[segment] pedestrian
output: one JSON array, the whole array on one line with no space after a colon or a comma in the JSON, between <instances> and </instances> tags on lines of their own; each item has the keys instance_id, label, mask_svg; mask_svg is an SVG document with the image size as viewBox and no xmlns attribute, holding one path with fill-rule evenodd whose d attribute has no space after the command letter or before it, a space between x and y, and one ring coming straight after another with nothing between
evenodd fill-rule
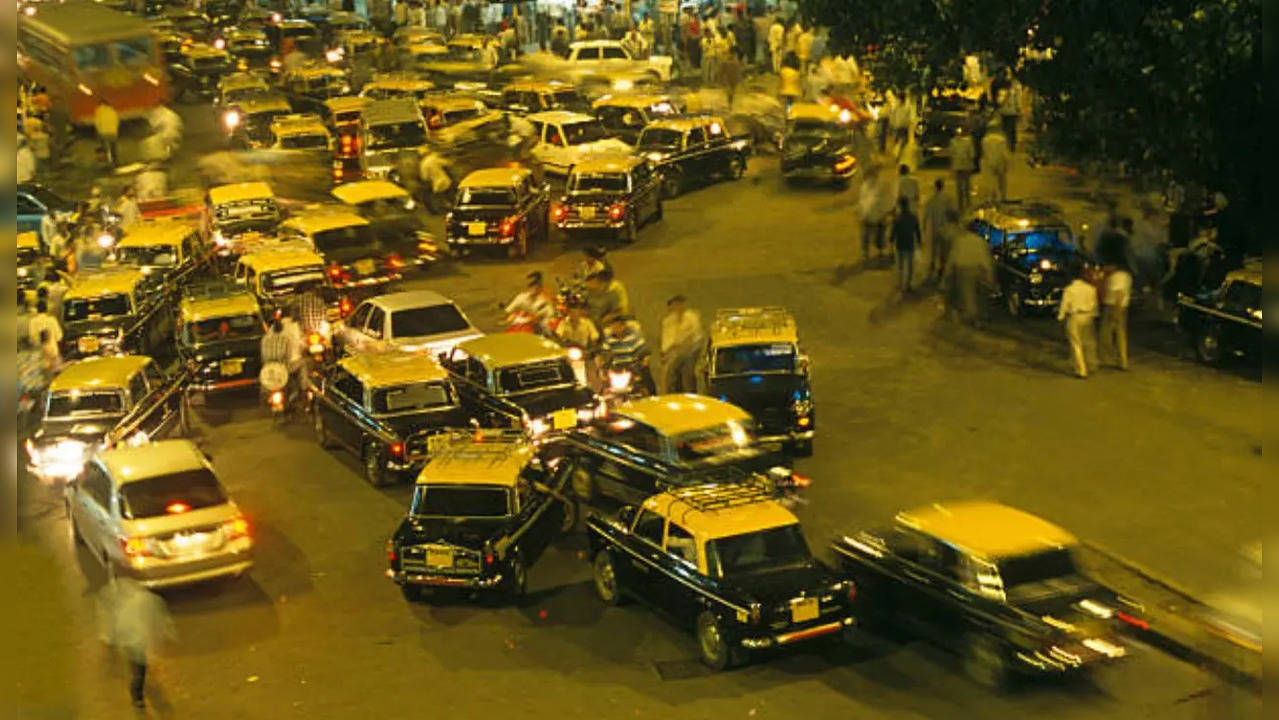
<instances>
[{"instance_id":1,"label":"pedestrian","mask_svg":"<svg viewBox=\"0 0 1279 720\"><path fill-rule=\"evenodd\" d=\"M656 26L650 14L645 16L641 21L638 30L643 41L644 53L645 58L654 51L656 38Z\"/></svg>"},{"instance_id":2,"label":"pedestrian","mask_svg":"<svg viewBox=\"0 0 1279 720\"><path fill-rule=\"evenodd\" d=\"M720 60L720 78L726 93L729 110L731 113L736 90L741 80L742 69L736 53L729 51Z\"/></svg>"},{"instance_id":3,"label":"pedestrian","mask_svg":"<svg viewBox=\"0 0 1279 720\"><path fill-rule=\"evenodd\" d=\"M1094 324L1098 308L1098 294L1095 286L1086 280L1083 267L1074 267L1073 278L1063 291L1057 317L1059 321L1064 322L1065 333L1070 346L1072 359L1076 376L1082 379L1087 377L1089 366L1096 366L1096 329Z\"/></svg>"},{"instance_id":4,"label":"pedestrian","mask_svg":"<svg viewBox=\"0 0 1279 720\"><path fill-rule=\"evenodd\" d=\"M795 51L800 61L800 70L802 75L806 77L812 67L814 34L811 28L800 25L801 30L796 40L795 47Z\"/></svg>"},{"instance_id":5,"label":"pedestrian","mask_svg":"<svg viewBox=\"0 0 1279 720\"><path fill-rule=\"evenodd\" d=\"M1104 291L1101 297L1101 314L1099 331L1100 349L1106 359L1122 370L1128 370L1128 335L1127 331L1128 311L1131 298L1133 283L1132 274L1121 264L1115 263L1106 268Z\"/></svg>"},{"instance_id":6,"label":"pedestrian","mask_svg":"<svg viewBox=\"0 0 1279 720\"><path fill-rule=\"evenodd\" d=\"M663 378L662 389L664 393L697 393L695 371L697 360L705 342L705 335L700 318L697 312L687 307L685 295L677 294L667 301L667 312L662 321L660 346Z\"/></svg>"},{"instance_id":7,"label":"pedestrian","mask_svg":"<svg viewBox=\"0 0 1279 720\"><path fill-rule=\"evenodd\" d=\"M701 59L702 81L703 87L710 87L718 78L718 54L717 31L709 28L701 37Z\"/></svg>"},{"instance_id":8,"label":"pedestrian","mask_svg":"<svg viewBox=\"0 0 1279 720\"><path fill-rule=\"evenodd\" d=\"M426 14L425 7L419 2L414 2L410 4L408 12L408 24L415 27L426 27Z\"/></svg>"},{"instance_id":9,"label":"pedestrian","mask_svg":"<svg viewBox=\"0 0 1279 720\"><path fill-rule=\"evenodd\" d=\"M32 346L39 347L42 343L42 335L47 332L55 344L62 342L63 332L59 322L49 311L47 296L37 298L36 312L28 322L28 339Z\"/></svg>"},{"instance_id":10,"label":"pedestrian","mask_svg":"<svg viewBox=\"0 0 1279 720\"><path fill-rule=\"evenodd\" d=\"M593 320L601 327L605 324L604 318L614 315L630 315L629 296L623 284L614 278L612 268L604 268L589 276L586 281L587 299Z\"/></svg>"},{"instance_id":11,"label":"pedestrian","mask_svg":"<svg viewBox=\"0 0 1279 720\"><path fill-rule=\"evenodd\" d=\"M1013 76L1010 68L1005 68L1005 82L997 100L998 112L1000 116L1003 131L1007 141L1009 152L1015 153L1017 149L1017 129L1020 113L1021 96L1019 83Z\"/></svg>"},{"instance_id":12,"label":"pedestrian","mask_svg":"<svg viewBox=\"0 0 1279 720\"><path fill-rule=\"evenodd\" d=\"M55 268L51 267L46 270L42 281L36 291L43 294L50 315L56 319L62 317L63 298L68 287L61 274Z\"/></svg>"},{"instance_id":13,"label":"pedestrian","mask_svg":"<svg viewBox=\"0 0 1279 720\"><path fill-rule=\"evenodd\" d=\"M798 20L794 20L786 29L783 40L783 54L795 53L798 57L798 50L799 38L802 33L802 25Z\"/></svg>"},{"instance_id":14,"label":"pedestrian","mask_svg":"<svg viewBox=\"0 0 1279 720\"><path fill-rule=\"evenodd\" d=\"M54 340L51 332L46 329L40 331L38 337L38 346L41 357L41 366L44 376L46 386L62 370L62 360L58 342Z\"/></svg>"},{"instance_id":15,"label":"pedestrian","mask_svg":"<svg viewBox=\"0 0 1279 720\"><path fill-rule=\"evenodd\" d=\"M896 108L899 103L896 94L891 88L884 92L884 102L880 108L876 123L879 145L879 151L884 154L888 149L887 143L891 130L891 117L896 112Z\"/></svg>"},{"instance_id":16,"label":"pedestrian","mask_svg":"<svg viewBox=\"0 0 1279 720\"><path fill-rule=\"evenodd\" d=\"M16 337L17 341L20 345L27 346L31 345L30 321L34 317L27 293L23 288L17 288L17 316Z\"/></svg>"},{"instance_id":17,"label":"pedestrian","mask_svg":"<svg viewBox=\"0 0 1279 720\"><path fill-rule=\"evenodd\" d=\"M909 165L902 163L899 167L898 190L897 199L907 199L912 213L918 215L919 211L920 189L917 179L911 174Z\"/></svg>"},{"instance_id":18,"label":"pedestrian","mask_svg":"<svg viewBox=\"0 0 1279 720\"><path fill-rule=\"evenodd\" d=\"M37 162L35 154L28 141L26 136L18 133L17 137L16 162L16 171L15 180L19 183L28 183L36 180Z\"/></svg>"},{"instance_id":19,"label":"pedestrian","mask_svg":"<svg viewBox=\"0 0 1279 720\"><path fill-rule=\"evenodd\" d=\"M111 104L104 100L100 100L94 113L94 125L107 162L110 166L114 166L118 163L117 151L119 131L119 116Z\"/></svg>"},{"instance_id":20,"label":"pedestrian","mask_svg":"<svg viewBox=\"0 0 1279 720\"><path fill-rule=\"evenodd\" d=\"M772 71L779 76L782 68L785 27L780 15L776 15L769 27L766 39Z\"/></svg>"},{"instance_id":21,"label":"pedestrian","mask_svg":"<svg viewBox=\"0 0 1279 720\"><path fill-rule=\"evenodd\" d=\"M905 293L909 293L912 288L914 255L921 239L919 222L907 198L901 196L898 200L898 209L892 225L891 238L895 249L899 288Z\"/></svg>"},{"instance_id":22,"label":"pedestrian","mask_svg":"<svg viewBox=\"0 0 1279 720\"><path fill-rule=\"evenodd\" d=\"M783 60L779 78L779 95L785 110L789 110L790 106L797 101L802 92L801 78L799 68L799 61L796 55L792 52L787 54Z\"/></svg>"},{"instance_id":23,"label":"pedestrian","mask_svg":"<svg viewBox=\"0 0 1279 720\"><path fill-rule=\"evenodd\" d=\"M124 189L120 196L116 205L115 211L118 216L121 229L127 230L141 220L141 212L136 197L136 190L132 185Z\"/></svg>"},{"instance_id":24,"label":"pedestrian","mask_svg":"<svg viewBox=\"0 0 1279 720\"><path fill-rule=\"evenodd\" d=\"M893 151L897 158L901 158L907 148L911 130L914 124L916 115L914 108L914 100L909 91L904 91L898 101L894 105L889 117L890 126L894 147Z\"/></svg>"},{"instance_id":25,"label":"pedestrian","mask_svg":"<svg viewBox=\"0 0 1279 720\"><path fill-rule=\"evenodd\" d=\"M639 325L628 315L616 313L604 319L607 330L602 339L600 357L603 368L619 367L628 369L637 374L638 384L650 395L657 395L657 390L652 375L649 359L650 351Z\"/></svg>"},{"instance_id":26,"label":"pedestrian","mask_svg":"<svg viewBox=\"0 0 1279 720\"><path fill-rule=\"evenodd\" d=\"M979 328L982 321L982 306L979 300L979 290L982 286L992 284L994 277L994 265L989 246L985 239L975 233L957 229L958 215L952 210L947 213L947 226L951 229L950 252L944 267L945 288L948 311L958 315L961 320Z\"/></svg>"},{"instance_id":27,"label":"pedestrian","mask_svg":"<svg viewBox=\"0 0 1279 720\"><path fill-rule=\"evenodd\" d=\"M893 175L888 169L873 164L867 168L867 173L863 181L859 199L859 213L861 220L862 262L866 265L870 260L870 248L874 246L877 257L883 257L885 237L888 221L895 205L896 192L892 184Z\"/></svg>"},{"instance_id":28,"label":"pedestrian","mask_svg":"<svg viewBox=\"0 0 1279 720\"><path fill-rule=\"evenodd\" d=\"M132 578L120 577L111 580L102 590L99 599L100 615L103 627L102 640L119 650L130 664L131 671L130 694L134 705L140 708L145 706L145 683L149 657L163 641L173 639L175 632L163 599Z\"/></svg>"},{"instance_id":29,"label":"pedestrian","mask_svg":"<svg viewBox=\"0 0 1279 720\"><path fill-rule=\"evenodd\" d=\"M392 19L393 23L397 29L408 24L408 17L409 3L402 0L395 0L392 12Z\"/></svg>"},{"instance_id":30,"label":"pedestrian","mask_svg":"<svg viewBox=\"0 0 1279 720\"><path fill-rule=\"evenodd\" d=\"M540 333L547 330L549 321L555 316L555 298L544 285L543 274L539 271L533 271L526 276L527 284L524 290L517 294L513 298L504 308L508 325L524 322L523 316L530 317Z\"/></svg>"},{"instance_id":31,"label":"pedestrian","mask_svg":"<svg viewBox=\"0 0 1279 720\"><path fill-rule=\"evenodd\" d=\"M1009 169L1010 159L1007 142L1000 125L993 120L989 125L981 143L983 183L986 195L998 203L1008 200L1007 183L1007 174Z\"/></svg>"},{"instance_id":32,"label":"pedestrian","mask_svg":"<svg viewBox=\"0 0 1279 720\"><path fill-rule=\"evenodd\" d=\"M973 140L967 129L961 125L956 130L954 135L949 144L950 165L955 184L956 200L956 206L960 214L966 211L971 195L971 176L975 169L975 152Z\"/></svg>"},{"instance_id":33,"label":"pedestrian","mask_svg":"<svg viewBox=\"0 0 1279 720\"><path fill-rule=\"evenodd\" d=\"M925 205L922 220L923 234L929 244L930 254L926 280L941 279L949 250L949 240L952 232L947 219L954 214L955 209L949 197L944 191L944 179L936 178L933 185L934 192Z\"/></svg>"}]
</instances>

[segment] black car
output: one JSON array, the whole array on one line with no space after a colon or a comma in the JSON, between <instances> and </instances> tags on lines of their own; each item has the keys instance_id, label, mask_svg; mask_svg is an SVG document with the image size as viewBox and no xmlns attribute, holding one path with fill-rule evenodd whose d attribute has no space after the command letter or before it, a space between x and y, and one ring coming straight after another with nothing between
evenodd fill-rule
<instances>
[{"instance_id":1,"label":"black car","mask_svg":"<svg viewBox=\"0 0 1279 720\"><path fill-rule=\"evenodd\" d=\"M771 484L763 477L753 476L738 483L686 486L647 498L640 507L624 506L613 519L591 515L586 521L596 593L604 603L617 604L628 598L637 598L657 608L681 625L695 630L702 662L716 671L747 662L751 652L787 646L816 638L845 635L856 623L851 606L859 591L852 582L842 579L811 555L797 518L775 498Z\"/></svg>"},{"instance_id":2,"label":"black car","mask_svg":"<svg viewBox=\"0 0 1279 720\"><path fill-rule=\"evenodd\" d=\"M1229 272L1222 286L1212 291L1196 295L1181 294L1178 299L1177 323L1189 339L1198 359L1207 364L1216 364L1233 355L1242 355L1258 359L1262 356L1263 324L1263 311L1262 274L1259 266Z\"/></svg>"},{"instance_id":3,"label":"black car","mask_svg":"<svg viewBox=\"0 0 1279 720\"><path fill-rule=\"evenodd\" d=\"M809 360L800 349L795 322L788 310L778 307L721 309L717 312L707 347L703 381L706 394L734 404L751 413L759 442L782 442L796 455L811 456L815 427L815 414L809 376Z\"/></svg>"},{"instance_id":4,"label":"black car","mask_svg":"<svg viewBox=\"0 0 1279 720\"><path fill-rule=\"evenodd\" d=\"M1062 529L1027 513L997 503L981 501L935 504L899 513L891 527L841 535L832 544L844 570L858 586L856 613L867 629L906 631L960 653L966 671L983 684L1000 688L1016 675L1045 676L1069 673L1125 656L1126 650L1114 637L1123 623L1144 627L1138 607L1084 576L1076 561L1077 540Z\"/></svg>"},{"instance_id":5,"label":"black car","mask_svg":"<svg viewBox=\"0 0 1279 720\"><path fill-rule=\"evenodd\" d=\"M828 105L813 103L799 103L790 108L780 149L781 157L780 165L783 176L788 182L802 178L846 183L857 171L851 113L847 110L833 109Z\"/></svg>"},{"instance_id":6,"label":"black car","mask_svg":"<svg viewBox=\"0 0 1279 720\"><path fill-rule=\"evenodd\" d=\"M1048 311L1057 307L1061 301L1062 292L1084 260L1074 245L1071 231L1057 206L1047 203L1024 201L1007 201L976 209L968 228L988 241L995 263L996 285L1010 315L1017 317L1028 311Z\"/></svg>"},{"instance_id":7,"label":"black car","mask_svg":"<svg viewBox=\"0 0 1279 720\"><path fill-rule=\"evenodd\" d=\"M382 353L350 356L321 371L311 382L313 429L320 446L341 445L360 458L365 478L372 486L379 487L412 474L447 442L449 430L467 427L469 419L461 407L458 395L447 372L426 354Z\"/></svg>"},{"instance_id":8,"label":"black car","mask_svg":"<svg viewBox=\"0 0 1279 720\"><path fill-rule=\"evenodd\" d=\"M445 218L445 241L455 252L467 252L480 247L505 247L512 257L525 257L533 240L549 240L549 187L536 182L531 171L525 168L493 168L474 171L459 183L453 209Z\"/></svg>"},{"instance_id":9,"label":"black car","mask_svg":"<svg viewBox=\"0 0 1279 720\"><path fill-rule=\"evenodd\" d=\"M225 48L235 60L237 70L254 70L269 69L274 52L266 33L260 30L240 28L228 28L224 36Z\"/></svg>"},{"instance_id":10,"label":"black car","mask_svg":"<svg viewBox=\"0 0 1279 720\"><path fill-rule=\"evenodd\" d=\"M409 511L387 543L388 576L400 586L406 599L417 601L427 588L498 592L516 599L526 593L528 572L554 539L573 528L577 517L575 504L563 494L568 475L560 467L541 463L521 437L461 435L428 462L419 475Z\"/></svg>"},{"instance_id":11,"label":"black car","mask_svg":"<svg viewBox=\"0 0 1279 720\"><path fill-rule=\"evenodd\" d=\"M262 311L254 295L233 284L215 281L190 285L180 303L177 321L176 344L180 364L186 366L191 374L188 395L206 400L211 394L256 386L261 368L260 346L265 327Z\"/></svg>"},{"instance_id":12,"label":"black car","mask_svg":"<svg viewBox=\"0 0 1279 720\"><path fill-rule=\"evenodd\" d=\"M172 303L162 284L137 269L130 268L88 273L79 272L63 297L61 354L63 358L70 359L127 353L142 355L158 355L172 338Z\"/></svg>"},{"instance_id":13,"label":"black car","mask_svg":"<svg viewBox=\"0 0 1279 720\"><path fill-rule=\"evenodd\" d=\"M594 417L598 404L596 396L577 376L571 364L569 351L555 342L531 333L499 333L473 338L457 344L443 360L443 366L453 374L458 391L469 414L487 427L520 428L537 437L552 432L567 431Z\"/></svg>"},{"instance_id":14,"label":"black car","mask_svg":"<svg viewBox=\"0 0 1279 720\"><path fill-rule=\"evenodd\" d=\"M690 116L658 120L647 125L640 134L635 145L635 152L651 161L662 178L665 197L674 197L695 184L702 184L718 179L737 180L745 173L750 147L749 139L731 135L722 119L710 116Z\"/></svg>"},{"instance_id":15,"label":"black car","mask_svg":"<svg viewBox=\"0 0 1279 720\"><path fill-rule=\"evenodd\" d=\"M325 102L332 98L350 94L351 88L346 71L340 68L324 65L308 65L292 70L287 70L282 74L280 82L283 92L296 112L321 115L325 109Z\"/></svg>"},{"instance_id":16,"label":"black car","mask_svg":"<svg viewBox=\"0 0 1279 720\"><path fill-rule=\"evenodd\" d=\"M948 161L950 156L950 143L960 128L968 130L972 129L977 111L976 103L955 90L945 90L928 99L926 107L916 127L916 141L925 163Z\"/></svg>"},{"instance_id":17,"label":"black car","mask_svg":"<svg viewBox=\"0 0 1279 720\"><path fill-rule=\"evenodd\" d=\"M229 53L225 50L202 44L183 45L180 51L177 61L171 64L169 69L174 88L175 97L189 96L209 100L213 99L217 91L219 82L222 77L234 71L234 63Z\"/></svg>"},{"instance_id":18,"label":"black car","mask_svg":"<svg viewBox=\"0 0 1279 720\"><path fill-rule=\"evenodd\" d=\"M568 177L565 195L551 208L551 220L561 231L573 235L602 232L612 234L626 243L635 241L640 226L663 217L663 206L660 177L645 159L638 157L616 157L600 159L590 159L575 165Z\"/></svg>"}]
</instances>

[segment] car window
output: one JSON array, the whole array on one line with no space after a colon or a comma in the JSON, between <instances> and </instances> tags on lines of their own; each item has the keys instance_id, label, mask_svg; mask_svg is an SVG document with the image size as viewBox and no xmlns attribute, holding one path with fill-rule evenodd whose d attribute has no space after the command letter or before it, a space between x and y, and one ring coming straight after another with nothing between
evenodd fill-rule
<instances>
[{"instance_id":1,"label":"car window","mask_svg":"<svg viewBox=\"0 0 1279 720\"><path fill-rule=\"evenodd\" d=\"M29 197L20 193L17 197L16 208L16 212L20 215L43 214L44 210Z\"/></svg>"},{"instance_id":2,"label":"car window","mask_svg":"<svg viewBox=\"0 0 1279 720\"><path fill-rule=\"evenodd\" d=\"M607 46L601 48L601 54L603 59L627 59L625 52L619 47L611 47Z\"/></svg>"},{"instance_id":3,"label":"car window","mask_svg":"<svg viewBox=\"0 0 1279 720\"><path fill-rule=\"evenodd\" d=\"M668 553L677 558L694 565L697 563L697 554L695 540L690 532L672 522L668 527L666 541L666 549Z\"/></svg>"},{"instance_id":4,"label":"car window","mask_svg":"<svg viewBox=\"0 0 1279 720\"><path fill-rule=\"evenodd\" d=\"M384 338L383 330L384 326L385 314L381 308L376 307L372 307L369 316L367 327L368 334L376 338Z\"/></svg>"},{"instance_id":5,"label":"car window","mask_svg":"<svg viewBox=\"0 0 1279 720\"><path fill-rule=\"evenodd\" d=\"M129 380L129 391L131 399L131 403L135 406L144 400L148 394L148 390L143 373L137 373Z\"/></svg>"},{"instance_id":6,"label":"car window","mask_svg":"<svg viewBox=\"0 0 1279 720\"><path fill-rule=\"evenodd\" d=\"M939 540L929 538L922 546L919 564L948 579L959 581L963 579L960 554L954 547Z\"/></svg>"},{"instance_id":7,"label":"car window","mask_svg":"<svg viewBox=\"0 0 1279 720\"><path fill-rule=\"evenodd\" d=\"M204 467L166 475L132 481L124 485L120 490L121 515L130 519L157 517L226 504L227 494L212 472Z\"/></svg>"},{"instance_id":8,"label":"car window","mask_svg":"<svg viewBox=\"0 0 1279 720\"><path fill-rule=\"evenodd\" d=\"M687 135L687 144L689 148L699 146L705 143L705 132L700 128L692 128Z\"/></svg>"},{"instance_id":9,"label":"car window","mask_svg":"<svg viewBox=\"0 0 1279 720\"><path fill-rule=\"evenodd\" d=\"M487 385L487 371L483 364L478 360L474 358L467 358L464 369L465 377L471 381L483 385Z\"/></svg>"},{"instance_id":10,"label":"car window","mask_svg":"<svg viewBox=\"0 0 1279 720\"><path fill-rule=\"evenodd\" d=\"M104 509L109 508L111 488L110 480L98 465L91 463L85 469L80 484L83 489L84 494L94 502Z\"/></svg>"},{"instance_id":11,"label":"car window","mask_svg":"<svg viewBox=\"0 0 1279 720\"><path fill-rule=\"evenodd\" d=\"M1233 314L1249 317L1253 317L1254 313L1260 313L1262 293L1260 286L1245 282L1235 281L1230 284L1223 295L1223 309ZM1260 319L1258 314L1255 319Z\"/></svg>"},{"instance_id":12,"label":"car window","mask_svg":"<svg viewBox=\"0 0 1279 720\"><path fill-rule=\"evenodd\" d=\"M470 324L457 308L452 303L401 310L391 316L391 334L396 338L425 336L463 331L470 328Z\"/></svg>"},{"instance_id":13,"label":"car window","mask_svg":"<svg viewBox=\"0 0 1279 720\"><path fill-rule=\"evenodd\" d=\"M362 404L363 400L363 385L359 380L349 373L344 371L339 371L334 382L334 387L337 392L358 404Z\"/></svg>"},{"instance_id":14,"label":"car window","mask_svg":"<svg viewBox=\"0 0 1279 720\"><path fill-rule=\"evenodd\" d=\"M614 440L644 453L655 455L661 452L661 438L655 430L645 425L635 424L616 435Z\"/></svg>"},{"instance_id":15,"label":"car window","mask_svg":"<svg viewBox=\"0 0 1279 720\"><path fill-rule=\"evenodd\" d=\"M546 142L551 145L562 146L564 145L564 141L563 136L558 126L549 125L547 131Z\"/></svg>"},{"instance_id":16,"label":"car window","mask_svg":"<svg viewBox=\"0 0 1279 720\"><path fill-rule=\"evenodd\" d=\"M638 537L647 541L658 547L662 547L665 518L649 510L643 510L636 521L634 528L634 534Z\"/></svg>"},{"instance_id":17,"label":"car window","mask_svg":"<svg viewBox=\"0 0 1279 720\"><path fill-rule=\"evenodd\" d=\"M363 304L355 310L348 323L349 326L355 328L363 328L366 323L372 306L368 304Z\"/></svg>"}]
</instances>

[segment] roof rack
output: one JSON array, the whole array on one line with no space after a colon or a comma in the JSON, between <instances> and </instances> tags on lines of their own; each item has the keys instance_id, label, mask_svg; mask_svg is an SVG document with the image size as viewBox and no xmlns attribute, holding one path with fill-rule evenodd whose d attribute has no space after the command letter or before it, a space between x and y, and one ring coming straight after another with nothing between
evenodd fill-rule
<instances>
[{"instance_id":1,"label":"roof rack","mask_svg":"<svg viewBox=\"0 0 1279 720\"><path fill-rule=\"evenodd\" d=\"M779 306L766 306L760 307L724 308L716 310L713 332L725 335L740 335L765 331L780 333L786 331L794 332L796 325L794 319L789 310Z\"/></svg>"},{"instance_id":2,"label":"roof rack","mask_svg":"<svg viewBox=\"0 0 1279 720\"><path fill-rule=\"evenodd\" d=\"M753 504L775 499L776 485L772 479L764 475L747 471L740 468L725 468L706 477L712 481L667 491L674 500L682 501L697 511L707 511Z\"/></svg>"},{"instance_id":3,"label":"roof rack","mask_svg":"<svg viewBox=\"0 0 1279 720\"><path fill-rule=\"evenodd\" d=\"M222 279L213 279L193 282L185 286L182 293L183 299L196 300L211 300L223 298L238 294L245 294L244 288L232 282Z\"/></svg>"}]
</instances>

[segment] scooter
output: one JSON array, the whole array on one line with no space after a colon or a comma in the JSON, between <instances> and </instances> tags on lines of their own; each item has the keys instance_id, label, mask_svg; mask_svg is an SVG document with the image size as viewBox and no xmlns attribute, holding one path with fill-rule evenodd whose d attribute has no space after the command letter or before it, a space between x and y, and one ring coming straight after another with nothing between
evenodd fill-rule
<instances>
[{"instance_id":1,"label":"scooter","mask_svg":"<svg viewBox=\"0 0 1279 720\"><path fill-rule=\"evenodd\" d=\"M290 374L286 364L278 362L264 363L259 374L259 383L262 395L272 415L273 420L276 425L280 425L288 421L289 399L288 387Z\"/></svg>"}]
</instances>

